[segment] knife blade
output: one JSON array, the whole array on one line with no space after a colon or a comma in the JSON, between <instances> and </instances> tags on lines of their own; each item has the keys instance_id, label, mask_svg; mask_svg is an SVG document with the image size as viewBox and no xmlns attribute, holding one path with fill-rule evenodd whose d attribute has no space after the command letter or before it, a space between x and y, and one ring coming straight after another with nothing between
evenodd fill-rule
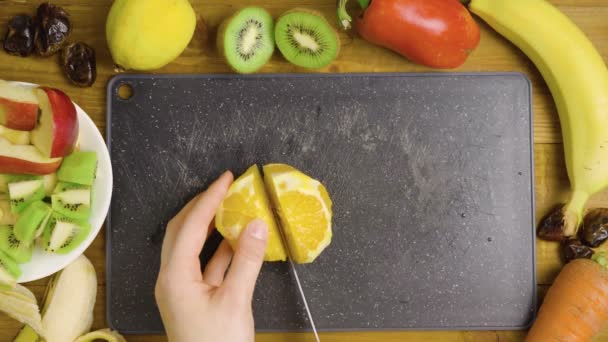
<instances>
[{"instance_id":1,"label":"knife blade","mask_svg":"<svg viewBox=\"0 0 608 342\"><path fill-rule=\"evenodd\" d=\"M281 239L287 255L288 262L290 266L290 269L294 277L301 298L304 304L305 310L307 315L314 335L317 342L321 342L313 319L313 317L309 306L302 286L296 269L295 264L293 261L292 254L287 243L287 240L281 224L277 224L280 233Z\"/></svg>"}]
</instances>

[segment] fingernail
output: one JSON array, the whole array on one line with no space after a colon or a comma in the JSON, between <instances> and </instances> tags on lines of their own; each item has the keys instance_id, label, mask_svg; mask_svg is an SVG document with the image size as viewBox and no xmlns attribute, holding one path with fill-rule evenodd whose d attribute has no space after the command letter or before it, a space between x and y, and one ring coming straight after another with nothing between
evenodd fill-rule
<instances>
[{"instance_id":1,"label":"fingernail","mask_svg":"<svg viewBox=\"0 0 608 342\"><path fill-rule=\"evenodd\" d=\"M249 223L249 224L247 228L247 233L251 236L259 240L267 240L268 236L268 229L267 225L264 221L259 219L256 219Z\"/></svg>"}]
</instances>

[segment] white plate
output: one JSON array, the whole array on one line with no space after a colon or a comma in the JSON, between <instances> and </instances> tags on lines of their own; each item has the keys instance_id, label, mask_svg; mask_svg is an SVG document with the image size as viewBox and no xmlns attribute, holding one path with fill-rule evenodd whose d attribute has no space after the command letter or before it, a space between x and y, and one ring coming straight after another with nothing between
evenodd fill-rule
<instances>
[{"instance_id":1,"label":"white plate","mask_svg":"<svg viewBox=\"0 0 608 342\"><path fill-rule=\"evenodd\" d=\"M109 154L104 140L98 129L94 123L90 118L78 105L74 104L77 111L79 123L79 143L81 151L93 151L97 153L98 159L98 166L96 179L93 185L92 215L89 221L91 225L91 231L85 241L77 248L70 253L65 255L60 255L48 253L38 246L36 246L31 261L26 264L20 265L22 271L22 275L18 280L19 283L34 281L48 276L61 270L71 263L89 247L99 232L105 220L109 209L113 186L113 180L111 163ZM35 85L29 83L17 82L13 82L34 87Z\"/></svg>"}]
</instances>

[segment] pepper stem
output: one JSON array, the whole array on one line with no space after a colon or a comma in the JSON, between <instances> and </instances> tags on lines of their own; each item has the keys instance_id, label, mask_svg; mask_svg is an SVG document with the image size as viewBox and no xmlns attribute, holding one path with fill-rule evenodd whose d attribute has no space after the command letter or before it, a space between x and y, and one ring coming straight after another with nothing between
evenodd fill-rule
<instances>
[{"instance_id":1,"label":"pepper stem","mask_svg":"<svg viewBox=\"0 0 608 342\"><path fill-rule=\"evenodd\" d=\"M369 6L371 2L371 0L358 0L358 2L360 6L363 10L366 10Z\"/></svg>"},{"instance_id":2,"label":"pepper stem","mask_svg":"<svg viewBox=\"0 0 608 342\"><path fill-rule=\"evenodd\" d=\"M352 20L351 16L348 13L346 9L346 4L348 0L339 0L338 3L337 15L340 27L345 30L346 30L350 29ZM361 1L367 1L365 0L358 0Z\"/></svg>"}]
</instances>

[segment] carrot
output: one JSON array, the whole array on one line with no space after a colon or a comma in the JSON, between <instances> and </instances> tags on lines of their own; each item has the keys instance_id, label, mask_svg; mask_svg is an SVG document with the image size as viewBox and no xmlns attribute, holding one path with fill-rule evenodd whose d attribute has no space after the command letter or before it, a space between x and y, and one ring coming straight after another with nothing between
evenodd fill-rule
<instances>
[{"instance_id":1,"label":"carrot","mask_svg":"<svg viewBox=\"0 0 608 342\"><path fill-rule=\"evenodd\" d=\"M591 341L608 321L608 269L601 265L605 259L598 258L597 262L587 259L577 259L570 262L563 268L553 284L548 291L535 321L526 338L526 342Z\"/></svg>"}]
</instances>

